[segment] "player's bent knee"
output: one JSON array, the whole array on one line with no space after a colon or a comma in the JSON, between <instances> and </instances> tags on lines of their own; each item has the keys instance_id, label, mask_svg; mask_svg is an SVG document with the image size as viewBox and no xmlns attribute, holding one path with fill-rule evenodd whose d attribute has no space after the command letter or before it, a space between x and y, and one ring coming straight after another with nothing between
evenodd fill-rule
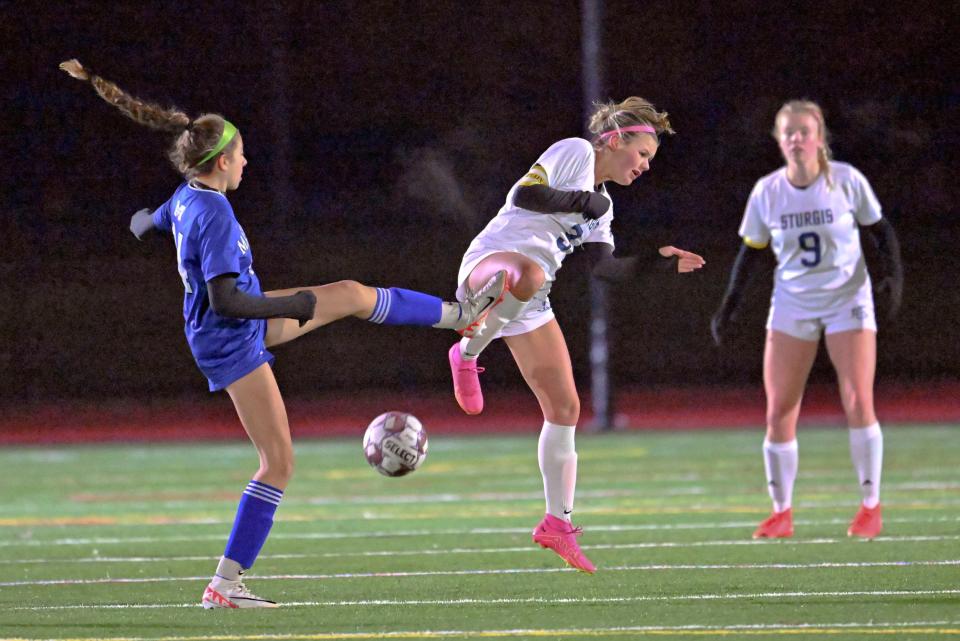
<instances>
[{"instance_id":1,"label":"player's bent knee","mask_svg":"<svg viewBox=\"0 0 960 641\"><path fill-rule=\"evenodd\" d=\"M546 420L559 425L577 425L580 415L580 404L578 398L577 400L559 405L555 405L549 408L544 412Z\"/></svg>"},{"instance_id":2,"label":"player's bent knee","mask_svg":"<svg viewBox=\"0 0 960 641\"><path fill-rule=\"evenodd\" d=\"M541 289L546 279L544 270L530 260L521 266L518 274L514 276L515 282L511 283L511 289L516 297L522 300L532 298L534 294Z\"/></svg>"}]
</instances>

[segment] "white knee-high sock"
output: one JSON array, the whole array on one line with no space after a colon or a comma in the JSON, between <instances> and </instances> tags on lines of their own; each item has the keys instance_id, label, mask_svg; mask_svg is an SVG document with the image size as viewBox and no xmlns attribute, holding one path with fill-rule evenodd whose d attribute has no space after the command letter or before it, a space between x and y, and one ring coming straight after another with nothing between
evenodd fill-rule
<instances>
[{"instance_id":1,"label":"white knee-high sock","mask_svg":"<svg viewBox=\"0 0 960 641\"><path fill-rule=\"evenodd\" d=\"M851 458L859 479L864 506L873 509L879 502L880 485L883 453L883 438L879 422L862 428L849 428L849 437Z\"/></svg>"},{"instance_id":2,"label":"white knee-high sock","mask_svg":"<svg viewBox=\"0 0 960 641\"><path fill-rule=\"evenodd\" d=\"M783 443L773 443L765 439L763 445L763 450L765 469L768 482L768 491L773 503L774 511L781 512L792 507L792 493L798 467L798 444L796 439Z\"/></svg>"},{"instance_id":3,"label":"white knee-high sock","mask_svg":"<svg viewBox=\"0 0 960 641\"><path fill-rule=\"evenodd\" d=\"M566 426L544 421L538 444L538 460L543 479L547 513L570 522L573 507L577 472L577 455L575 451L575 426Z\"/></svg>"},{"instance_id":4,"label":"white knee-high sock","mask_svg":"<svg viewBox=\"0 0 960 641\"><path fill-rule=\"evenodd\" d=\"M473 337L460 339L461 356L466 360L472 360L477 358L484 348L491 342L498 331L511 320L517 317L529 301L517 299L511 292L507 290L501 302L493 307L480 328Z\"/></svg>"}]
</instances>

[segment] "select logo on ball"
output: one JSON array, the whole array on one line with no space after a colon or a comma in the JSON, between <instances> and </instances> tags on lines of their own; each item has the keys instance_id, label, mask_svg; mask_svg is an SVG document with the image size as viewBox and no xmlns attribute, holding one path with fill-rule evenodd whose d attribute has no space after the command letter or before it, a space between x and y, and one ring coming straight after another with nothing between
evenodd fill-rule
<instances>
[{"instance_id":1,"label":"select logo on ball","mask_svg":"<svg viewBox=\"0 0 960 641\"><path fill-rule=\"evenodd\" d=\"M364 435L363 444L364 455L368 463L381 474L392 477L403 476L417 469L425 459L428 447L428 441L425 429L419 420L411 414L397 411L391 411L380 415L371 422Z\"/></svg>"}]
</instances>

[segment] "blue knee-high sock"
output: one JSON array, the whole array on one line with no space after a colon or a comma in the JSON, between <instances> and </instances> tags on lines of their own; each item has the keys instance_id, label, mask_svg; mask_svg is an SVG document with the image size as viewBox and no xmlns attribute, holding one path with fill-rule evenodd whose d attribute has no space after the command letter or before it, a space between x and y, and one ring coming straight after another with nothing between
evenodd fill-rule
<instances>
[{"instance_id":1,"label":"blue knee-high sock","mask_svg":"<svg viewBox=\"0 0 960 641\"><path fill-rule=\"evenodd\" d=\"M266 540L272 526L275 512L283 496L283 491L252 479L248 484L241 498L231 533L225 549L224 556L238 563L243 569L249 569L253 564Z\"/></svg>"},{"instance_id":2,"label":"blue knee-high sock","mask_svg":"<svg viewBox=\"0 0 960 641\"><path fill-rule=\"evenodd\" d=\"M373 313L367 320L378 324L432 326L440 322L442 313L442 300L437 297L420 292L401 288L392 287L388 289L382 288L376 288L377 299Z\"/></svg>"}]
</instances>

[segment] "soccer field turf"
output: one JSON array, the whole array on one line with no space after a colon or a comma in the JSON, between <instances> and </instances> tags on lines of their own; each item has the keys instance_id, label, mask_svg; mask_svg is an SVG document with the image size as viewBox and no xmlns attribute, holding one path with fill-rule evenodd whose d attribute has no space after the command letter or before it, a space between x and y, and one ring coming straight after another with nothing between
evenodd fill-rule
<instances>
[{"instance_id":1,"label":"soccer field turf","mask_svg":"<svg viewBox=\"0 0 960 641\"><path fill-rule=\"evenodd\" d=\"M556 555L531 544L530 532L544 512L536 457L537 436L433 437L424 467L408 477L393 479L378 476L363 460L359 439L297 442L297 471L280 508L273 532L246 583L254 592L284 604L279 610L204 611L197 604L226 540L239 495L257 464L252 446L243 442L10 448L0 453L4 476L0 496L0 638L185 639L195 640L507 638L511 639L694 638L743 637L861 639L879 635L913 639L960 636L960 485L957 475L960 430L957 426L885 428L884 533L873 541L849 540L845 532L860 497L844 429L805 429L800 433L800 470L795 493L795 537L780 541L752 541L750 532L769 512L761 455L762 431L636 432L578 436L579 478L575 522L585 528L580 543L599 569L593 577L567 569Z\"/></svg>"}]
</instances>

